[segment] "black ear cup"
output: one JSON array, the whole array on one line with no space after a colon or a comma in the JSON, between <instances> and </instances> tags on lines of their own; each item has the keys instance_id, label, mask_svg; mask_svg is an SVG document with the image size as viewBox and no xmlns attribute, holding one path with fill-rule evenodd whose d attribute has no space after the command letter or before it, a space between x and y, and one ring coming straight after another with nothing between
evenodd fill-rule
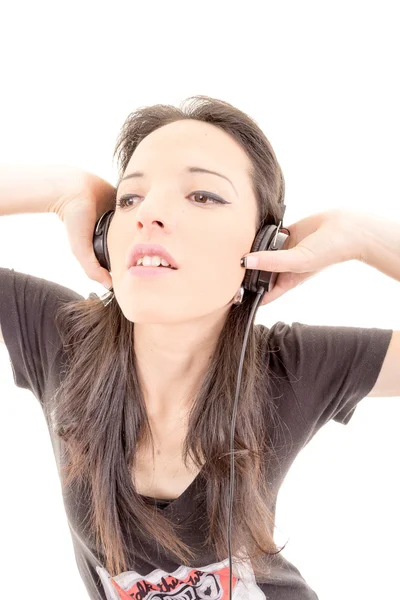
<instances>
[{"instance_id":1,"label":"black ear cup","mask_svg":"<svg viewBox=\"0 0 400 600\"><path fill-rule=\"evenodd\" d=\"M284 234L280 229L279 225L267 225L259 229L256 235L250 252L281 250L290 233L287 229L283 228L288 234ZM111 210L102 215L96 224L93 237L93 246L95 255L101 266L110 272L111 268L107 244L107 235L109 226L115 211ZM246 270L243 285L245 289L252 292L258 292L261 285L267 293L273 290L278 273L276 272L271 272L253 269Z\"/></svg>"},{"instance_id":2,"label":"black ear cup","mask_svg":"<svg viewBox=\"0 0 400 600\"><path fill-rule=\"evenodd\" d=\"M110 210L102 215L96 223L93 238L93 246L95 255L100 265L108 271L111 272L111 267L107 244L107 237L108 229L115 210Z\"/></svg>"},{"instance_id":3,"label":"black ear cup","mask_svg":"<svg viewBox=\"0 0 400 600\"><path fill-rule=\"evenodd\" d=\"M256 235L250 252L267 251L272 251L281 250L290 234L289 230L285 229L289 234L282 233L278 225L266 225L260 229ZM279 272L272 272L254 269L248 269L245 274L243 286L246 290L257 293L261 285L266 292L271 292L275 284Z\"/></svg>"}]
</instances>

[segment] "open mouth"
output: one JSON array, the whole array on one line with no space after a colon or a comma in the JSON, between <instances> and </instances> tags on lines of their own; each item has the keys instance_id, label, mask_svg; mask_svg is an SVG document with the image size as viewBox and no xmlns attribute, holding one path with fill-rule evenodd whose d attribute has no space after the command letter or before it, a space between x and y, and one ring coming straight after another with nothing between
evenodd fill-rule
<instances>
[{"instance_id":1,"label":"open mouth","mask_svg":"<svg viewBox=\"0 0 400 600\"><path fill-rule=\"evenodd\" d=\"M153 269L166 269L177 270L176 268L169 266L160 265L158 266L150 265L152 266L134 265L133 265L129 268L134 268Z\"/></svg>"}]
</instances>

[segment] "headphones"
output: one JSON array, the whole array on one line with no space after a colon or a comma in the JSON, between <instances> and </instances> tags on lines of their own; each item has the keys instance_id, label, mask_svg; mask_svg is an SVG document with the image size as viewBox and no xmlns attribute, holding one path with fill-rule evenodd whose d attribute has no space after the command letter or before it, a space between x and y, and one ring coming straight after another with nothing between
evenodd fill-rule
<instances>
[{"instance_id":1,"label":"headphones","mask_svg":"<svg viewBox=\"0 0 400 600\"><path fill-rule=\"evenodd\" d=\"M229 588L229 600L232 600L232 571L231 538L232 504L234 480L234 459L233 450L237 405L242 373L243 360L249 332L256 310L265 292L271 292L277 279L278 273L254 269L250 269L245 271L245 275L242 285L245 290L256 294L243 342L242 350L238 372L238 379L232 419L230 445L230 490L228 536L229 567L230 571ZM282 194L279 204L283 207L279 223L260 227L255 237L250 252L281 250L290 234L288 229L282 227L283 219L287 206L283 203L285 186L282 174ZM108 229L115 210L110 210L103 214L96 223L93 238L93 246L95 255L101 266L111 272L111 267L107 244ZM287 234L282 233L281 229L286 230Z\"/></svg>"},{"instance_id":2,"label":"headphones","mask_svg":"<svg viewBox=\"0 0 400 600\"><path fill-rule=\"evenodd\" d=\"M250 252L281 250L283 246L290 234L288 229L281 227L286 208L286 206L282 201L282 214L278 225L265 225L259 229L254 239ZM115 210L109 210L100 217L95 226L93 241L93 246L95 255L100 265L110 272L111 268L107 243L107 238L108 230ZM264 292L271 292L275 284L278 274L277 272L271 272L253 269L246 270L243 285L244 289L254 293L259 293L261 286ZM280 233L283 228L288 234Z\"/></svg>"}]
</instances>

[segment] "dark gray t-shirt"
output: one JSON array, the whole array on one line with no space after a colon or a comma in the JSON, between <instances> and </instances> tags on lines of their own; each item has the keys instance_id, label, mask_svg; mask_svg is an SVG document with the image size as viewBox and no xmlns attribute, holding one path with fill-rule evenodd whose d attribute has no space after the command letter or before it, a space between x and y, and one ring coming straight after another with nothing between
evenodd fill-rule
<instances>
[{"instance_id":1,"label":"dark gray t-shirt","mask_svg":"<svg viewBox=\"0 0 400 600\"><path fill-rule=\"evenodd\" d=\"M371 391L378 377L393 333L393 329L323 326L312 326L296 322L291 325L278 321L269 329L257 324L268 333L265 351L269 353L269 367L275 375L271 380L274 402L281 425L274 429L278 463L271 467L268 480L275 497L273 511L275 511L278 491L294 459L320 428L331 419L346 425L354 413L357 403ZM129 547L135 548L135 558L128 570L111 579L102 563L103 556L97 553L91 533L81 527L88 509L85 496L76 489L68 488L63 497L78 568L91 600L164 600L168 598L225 599L229 596L229 559L217 562L211 550L206 552L202 546L205 539L205 482L201 472L180 497L169 502L160 500L159 504L171 521L184 525L182 538L197 554L197 558L190 567L181 565L154 545L138 531L125 530ZM55 436L46 413L46 406L59 385L63 350L54 321L58 304L84 298L72 290L48 280L0 267L0 322L11 365L16 386L30 390L40 402L47 424L60 474L61 441ZM317 600L317 595L307 584L295 566L279 554L271 558L271 576L267 582L256 579L251 568L234 573L234 598L238 600Z\"/></svg>"}]
</instances>

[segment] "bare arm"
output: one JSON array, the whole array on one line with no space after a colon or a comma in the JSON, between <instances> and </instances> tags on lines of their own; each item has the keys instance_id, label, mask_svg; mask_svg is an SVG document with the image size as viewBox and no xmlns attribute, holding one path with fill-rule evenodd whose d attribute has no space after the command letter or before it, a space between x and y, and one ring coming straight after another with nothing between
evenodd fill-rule
<instances>
[{"instance_id":1,"label":"bare arm","mask_svg":"<svg viewBox=\"0 0 400 600\"><path fill-rule=\"evenodd\" d=\"M52 212L53 205L59 198L63 190L63 184L69 176L77 172L77 168L65 165L4 165L0 166L0 216L28 213L41 213Z\"/></svg>"}]
</instances>

